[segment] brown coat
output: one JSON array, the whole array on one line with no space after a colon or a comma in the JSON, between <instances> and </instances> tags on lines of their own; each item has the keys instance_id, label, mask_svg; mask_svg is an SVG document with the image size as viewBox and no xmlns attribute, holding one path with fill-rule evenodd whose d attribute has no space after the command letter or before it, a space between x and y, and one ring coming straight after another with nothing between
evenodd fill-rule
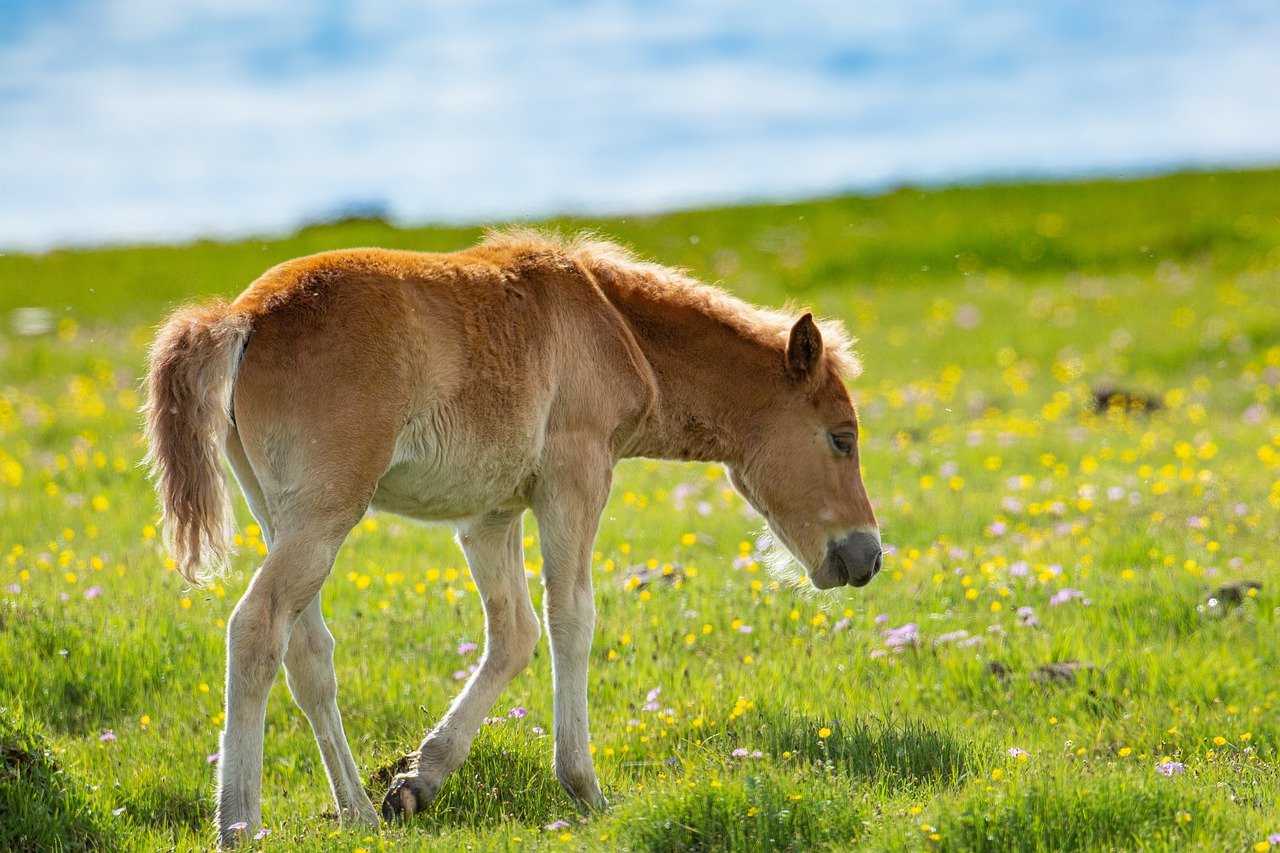
<instances>
[{"instance_id":1,"label":"brown coat","mask_svg":"<svg viewBox=\"0 0 1280 853\"><path fill-rule=\"evenodd\" d=\"M265 693L283 660L293 692L313 723L343 820L376 821L342 733L333 687L332 640L320 616L318 594L343 538L370 506L413 517L454 522L486 610L486 655L462 695L420 748L412 770L397 777L382 806L384 815L411 814L432 798L444 776L459 764L484 713L507 681L526 664L540 632L524 585L519 534L521 513L530 507L539 520L545 562L546 608L556 684L556 769L568 792L586 806L603 804L587 747L586 664L594 616L590 586L591 547L617 459L632 456L724 462L732 480L818 587L866 583L880 566L879 536L858 466L856 415L843 382L859 370L842 327L757 309L669 268L642 262L612 243L586 238L565 241L519 231L493 234L475 248L445 255L366 249L330 252L286 262L267 272L234 301L180 310L161 328L151 356L147 432L168 541L184 577L193 582L225 556L229 512L219 457L224 451L268 542L269 554L228 624L227 724L220 767L218 822L223 842L258 823Z\"/></svg>"}]
</instances>

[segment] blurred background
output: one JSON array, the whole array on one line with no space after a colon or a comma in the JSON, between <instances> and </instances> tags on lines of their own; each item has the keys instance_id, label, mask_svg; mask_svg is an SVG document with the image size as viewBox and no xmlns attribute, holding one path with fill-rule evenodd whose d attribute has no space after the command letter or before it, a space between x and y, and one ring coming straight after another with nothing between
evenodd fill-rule
<instances>
[{"instance_id":1,"label":"blurred background","mask_svg":"<svg viewBox=\"0 0 1280 853\"><path fill-rule=\"evenodd\" d=\"M566 214L628 213L712 203L873 191L904 183L928 185L1030 177L1129 175L1194 167L1270 164L1280 159L1280 6L1270 0L1110 0L1106 2L941 2L937 0L747 4L720 2L483 2L239 0L2 0L0 9L0 248L19 249L287 232L301 223L359 215L396 221L457 223Z\"/></svg>"}]
</instances>

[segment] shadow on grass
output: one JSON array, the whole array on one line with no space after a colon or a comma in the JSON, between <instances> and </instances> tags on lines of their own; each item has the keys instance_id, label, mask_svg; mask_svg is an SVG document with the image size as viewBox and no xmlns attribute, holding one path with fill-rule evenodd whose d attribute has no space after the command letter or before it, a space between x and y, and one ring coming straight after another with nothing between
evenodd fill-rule
<instances>
[{"instance_id":1,"label":"shadow on grass","mask_svg":"<svg viewBox=\"0 0 1280 853\"><path fill-rule=\"evenodd\" d=\"M66 774L53 760L51 751L35 727L7 709L0 708L0 850L118 850L121 841L105 816L96 808L79 782Z\"/></svg>"},{"instance_id":2,"label":"shadow on grass","mask_svg":"<svg viewBox=\"0 0 1280 853\"><path fill-rule=\"evenodd\" d=\"M544 824L573 814L577 810L561 788L552 771L549 738L533 737L517 723L508 722L483 727L463 765L447 779L435 800L427 810L414 817L413 824L429 830L485 829L508 823L527 825ZM393 776L409 769L409 757L400 757L375 769L369 778L369 794L375 805L379 804Z\"/></svg>"},{"instance_id":3,"label":"shadow on grass","mask_svg":"<svg viewBox=\"0 0 1280 853\"><path fill-rule=\"evenodd\" d=\"M797 760L828 764L841 774L893 785L907 784L957 783L973 772L975 762L968 748L949 734L914 720L899 721L861 720L829 722L806 714L767 712L743 717L727 730L733 745L763 750L776 760L788 752Z\"/></svg>"}]
</instances>

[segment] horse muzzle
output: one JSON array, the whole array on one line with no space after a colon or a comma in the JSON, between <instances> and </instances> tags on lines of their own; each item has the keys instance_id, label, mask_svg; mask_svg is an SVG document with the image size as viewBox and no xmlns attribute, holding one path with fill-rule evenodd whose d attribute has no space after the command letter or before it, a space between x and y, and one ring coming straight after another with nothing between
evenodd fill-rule
<instances>
[{"instance_id":1,"label":"horse muzzle","mask_svg":"<svg viewBox=\"0 0 1280 853\"><path fill-rule=\"evenodd\" d=\"M821 573L825 583L820 583L818 578L813 579L814 585L821 589L827 589L842 585L857 587L865 586L880 571L882 564L882 551L881 542L877 532L873 530L856 530L842 538L829 542Z\"/></svg>"}]
</instances>

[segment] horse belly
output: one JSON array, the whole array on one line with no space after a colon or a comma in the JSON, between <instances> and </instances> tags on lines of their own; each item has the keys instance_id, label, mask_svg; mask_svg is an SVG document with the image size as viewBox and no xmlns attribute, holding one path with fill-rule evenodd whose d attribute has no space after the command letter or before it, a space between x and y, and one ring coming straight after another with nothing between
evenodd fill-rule
<instances>
[{"instance_id":1,"label":"horse belly","mask_svg":"<svg viewBox=\"0 0 1280 853\"><path fill-rule=\"evenodd\" d=\"M476 476L474 472L466 476L440 470L432 466L403 463L390 468L379 482L372 501L373 508L425 520L456 520L474 517L495 509L521 503L522 478L505 476Z\"/></svg>"},{"instance_id":2,"label":"horse belly","mask_svg":"<svg viewBox=\"0 0 1280 853\"><path fill-rule=\"evenodd\" d=\"M474 517L495 509L522 506L536 465L540 443L534 436L522 446L487 447L473 436L459 437L447 444L440 441L440 434L420 423L408 426L398 439L391 465L379 481L372 502L375 508L425 520L455 520Z\"/></svg>"}]
</instances>

